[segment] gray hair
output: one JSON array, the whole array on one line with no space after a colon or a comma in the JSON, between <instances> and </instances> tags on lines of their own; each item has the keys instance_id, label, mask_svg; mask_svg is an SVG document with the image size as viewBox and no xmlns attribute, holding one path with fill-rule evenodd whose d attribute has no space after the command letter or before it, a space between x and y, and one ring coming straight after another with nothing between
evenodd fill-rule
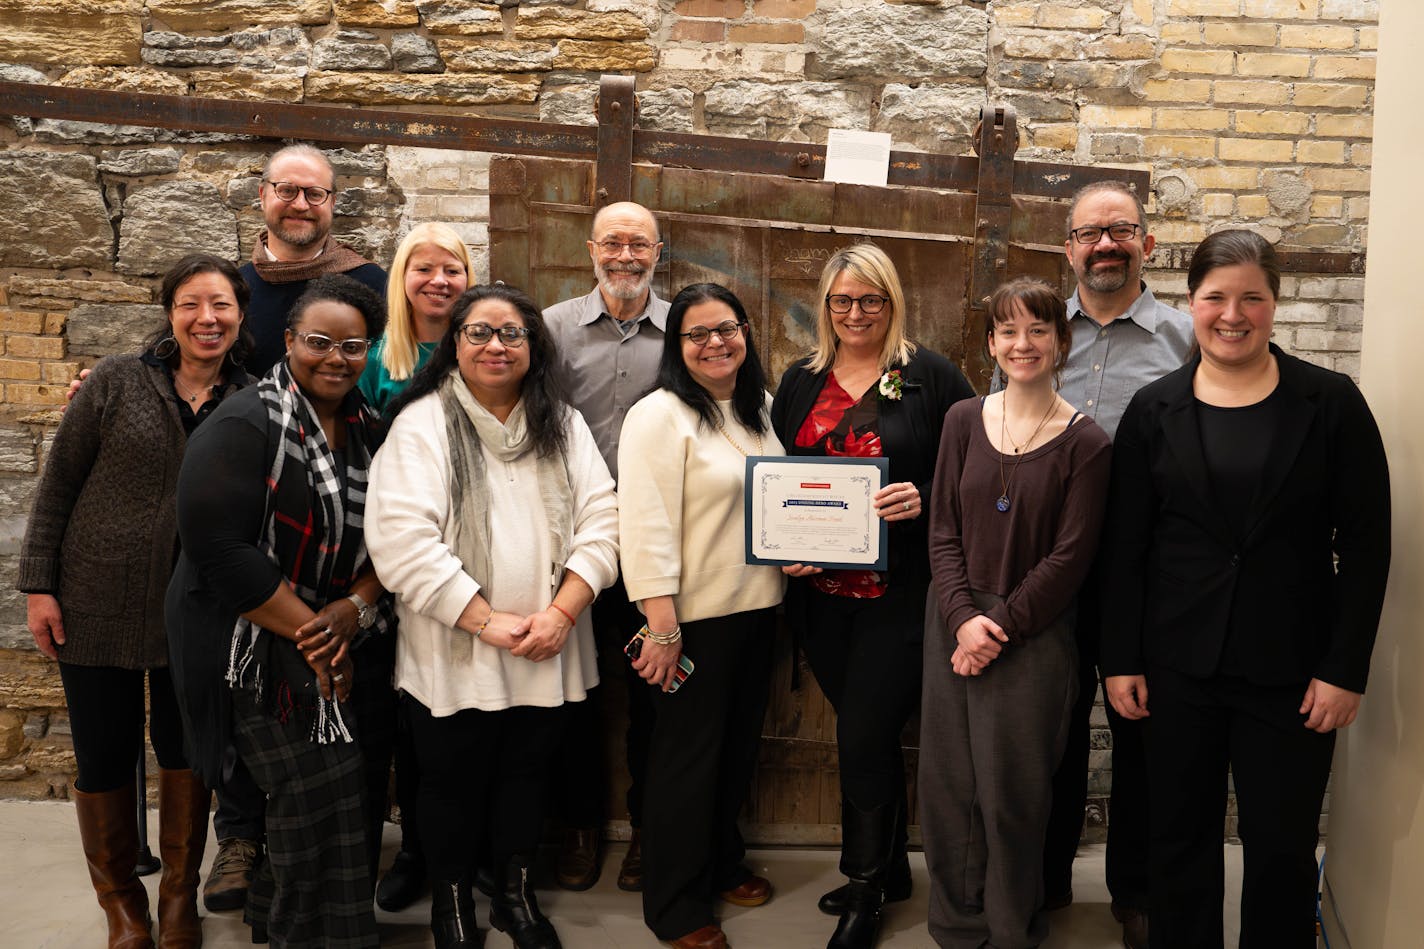
<instances>
[{"instance_id":1,"label":"gray hair","mask_svg":"<svg viewBox=\"0 0 1424 949\"><path fill-rule=\"evenodd\" d=\"M1125 181L1115 179L1092 182L1079 188L1073 195L1065 224L1065 236L1073 227L1073 217L1077 207L1082 200L1096 193L1107 192L1120 193L1132 199L1138 215L1138 223L1141 227L1143 236L1148 234L1148 225L1143 202L1133 187Z\"/></svg>"}]
</instances>

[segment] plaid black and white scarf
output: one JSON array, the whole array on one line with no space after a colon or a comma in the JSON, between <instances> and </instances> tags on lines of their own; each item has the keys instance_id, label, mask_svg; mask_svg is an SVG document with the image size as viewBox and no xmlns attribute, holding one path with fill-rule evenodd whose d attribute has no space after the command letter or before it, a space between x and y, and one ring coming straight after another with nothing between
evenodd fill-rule
<instances>
[{"instance_id":1,"label":"plaid black and white scarf","mask_svg":"<svg viewBox=\"0 0 1424 949\"><path fill-rule=\"evenodd\" d=\"M367 560L363 524L369 465L375 449L374 428L379 419L355 390L349 394L340 411L347 432L344 480L315 413L283 359L257 384L258 396L266 409L269 459L267 503L258 547L279 569L286 583L313 611L346 594ZM310 725L309 739L320 744L354 740L338 703L321 697L314 674L294 643L239 617L234 631L227 675L229 685L256 691L260 703L285 722L294 716ZM395 627L390 596L377 603L378 620L368 635L384 635Z\"/></svg>"}]
</instances>

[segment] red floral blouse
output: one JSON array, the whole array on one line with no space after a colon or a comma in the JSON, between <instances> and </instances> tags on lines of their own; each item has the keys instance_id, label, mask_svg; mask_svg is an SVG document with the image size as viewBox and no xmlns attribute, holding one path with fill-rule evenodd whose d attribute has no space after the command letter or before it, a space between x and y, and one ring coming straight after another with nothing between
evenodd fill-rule
<instances>
[{"instance_id":1,"label":"red floral blouse","mask_svg":"<svg viewBox=\"0 0 1424 949\"><path fill-rule=\"evenodd\" d=\"M799 449L817 449L828 457L881 457L883 453L878 430L879 417L877 385L871 385L857 402L840 385L832 372L828 374L820 393L797 433L794 442ZM878 571L841 569L824 571L809 578L812 585L823 593L852 598L876 598L883 595L887 587L885 579Z\"/></svg>"}]
</instances>

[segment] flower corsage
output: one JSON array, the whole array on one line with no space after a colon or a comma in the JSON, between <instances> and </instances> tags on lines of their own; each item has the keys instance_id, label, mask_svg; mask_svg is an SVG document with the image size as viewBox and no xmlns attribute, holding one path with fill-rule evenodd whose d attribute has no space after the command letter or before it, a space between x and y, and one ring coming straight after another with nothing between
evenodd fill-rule
<instances>
[{"instance_id":1,"label":"flower corsage","mask_svg":"<svg viewBox=\"0 0 1424 949\"><path fill-rule=\"evenodd\" d=\"M904 382L899 369L885 372L878 381L878 390L881 398L899 402L903 396Z\"/></svg>"}]
</instances>

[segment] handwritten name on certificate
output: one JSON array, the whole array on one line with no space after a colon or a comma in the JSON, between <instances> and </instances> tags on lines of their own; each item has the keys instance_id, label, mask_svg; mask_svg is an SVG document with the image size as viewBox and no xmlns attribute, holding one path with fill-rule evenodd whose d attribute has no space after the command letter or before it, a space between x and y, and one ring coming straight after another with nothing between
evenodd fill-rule
<instances>
[{"instance_id":1,"label":"handwritten name on certificate","mask_svg":"<svg viewBox=\"0 0 1424 949\"><path fill-rule=\"evenodd\" d=\"M886 523L873 511L872 498L888 479L888 458L752 457L746 461L746 554L748 564L803 564L834 568L886 569Z\"/></svg>"}]
</instances>

